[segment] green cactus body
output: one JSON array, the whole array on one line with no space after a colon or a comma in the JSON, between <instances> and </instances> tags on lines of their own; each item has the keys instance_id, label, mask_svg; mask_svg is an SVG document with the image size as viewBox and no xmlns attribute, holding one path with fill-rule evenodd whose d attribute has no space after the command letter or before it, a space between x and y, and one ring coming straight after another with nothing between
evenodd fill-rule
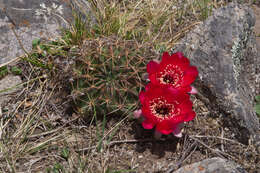
<instances>
[{"instance_id":1,"label":"green cactus body","mask_svg":"<svg viewBox=\"0 0 260 173\"><path fill-rule=\"evenodd\" d=\"M106 115L117 112L123 113L136 106L138 102L138 94L143 86L143 82L140 75L146 71L146 63L145 54L149 53L148 48L140 47L133 41L119 41L115 39L107 38L102 38L100 39L84 41L81 50L81 56L76 61L74 70L76 79L73 84L73 90L81 94L76 100L76 104L79 112L85 115L89 115L93 114L94 107L98 114Z\"/></svg>"}]
</instances>

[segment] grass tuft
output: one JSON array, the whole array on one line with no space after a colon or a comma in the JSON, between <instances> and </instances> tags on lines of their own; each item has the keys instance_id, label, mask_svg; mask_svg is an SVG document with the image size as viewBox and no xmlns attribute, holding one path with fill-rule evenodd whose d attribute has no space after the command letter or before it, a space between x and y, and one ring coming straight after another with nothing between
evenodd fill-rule
<instances>
[{"instance_id":1,"label":"grass tuft","mask_svg":"<svg viewBox=\"0 0 260 173\"><path fill-rule=\"evenodd\" d=\"M184 137L180 139L169 136L159 141L150 138L152 134L130 118L132 112L138 108L138 95L146 82L141 78L146 70L146 65L149 60L158 59L163 52L168 50L196 25L207 18L215 8L224 5L225 1L213 0L184 0L180 1L164 0L89 0L91 11L96 19L92 20L75 13L74 22L69 30L63 30L62 38L45 43L40 39L35 39L32 43L33 50L16 66L5 66L0 68L0 79L10 73L22 76L23 82L19 87L23 87L10 101L0 106L0 158L1 162L0 166L1 172L39 172L43 171L51 173L64 172L116 173L149 171L150 172L170 172L170 164L179 166L189 164L207 158L219 156L238 162L250 172L259 168L257 155L252 145L247 146L240 144L229 129L223 128L222 120L213 118L210 111L198 98L192 97L197 115L195 120L185 125ZM260 97L256 97L258 106Z\"/></svg>"}]
</instances>

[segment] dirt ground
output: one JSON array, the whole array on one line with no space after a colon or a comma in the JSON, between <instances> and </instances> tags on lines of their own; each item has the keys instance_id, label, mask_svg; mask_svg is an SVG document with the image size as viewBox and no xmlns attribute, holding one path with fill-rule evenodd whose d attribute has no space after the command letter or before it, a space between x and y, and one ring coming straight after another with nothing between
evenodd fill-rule
<instances>
[{"instance_id":1,"label":"dirt ground","mask_svg":"<svg viewBox=\"0 0 260 173\"><path fill-rule=\"evenodd\" d=\"M219 113L211 111L200 99L199 95L192 96L196 116L195 120L185 124L182 138L178 138L171 135L163 136L159 141L153 138L153 130L145 130L137 120L133 118L133 114L131 112L126 116L107 115L105 125L102 118L95 119L84 119L72 110L73 102L67 92L67 84L60 80L48 81L48 78L44 78L29 85L32 87L26 89L7 106L11 109L19 110L11 121L8 133L12 134L11 129L18 129L25 124L32 121L32 123L23 126L30 126L26 135L22 140L18 140L8 141L12 149L4 153L13 157L18 168L15 168L21 172L29 171L27 165L30 165L30 172L37 172L45 170L49 167L54 167L58 164L70 172L75 172L80 165L84 164L84 172L93 172L97 173L109 170L119 170L127 172L146 173L170 173L182 166L200 161L207 158L218 157L229 159L238 163L250 173L256 173L260 171L260 157L253 145L245 139L238 139L236 134L227 124L228 117ZM25 77L35 71L22 62L20 65L27 74ZM66 159L61 152L65 147L70 153ZM21 130L12 133L20 135ZM0 167L7 169L5 164ZM40 72L33 75L40 76ZM33 110L37 111L32 114Z\"/></svg>"},{"instance_id":2,"label":"dirt ground","mask_svg":"<svg viewBox=\"0 0 260 173\"><path fill-rule=\"evenodd\" d=\"M203 160L207 158L220 157L232 160L238 163L250 173L256 173L260 172L260 156L252 144L237 139L235 133L225 125L225 116L218 113L212 112L207 107L196 95L192 97L196 114L195 120L185 124L182 138L177 138L171 135L163 136L159 141L152 138L153 134L153 130L144 130L139 122L133 118L131 113L127 116L108 116L106 125L102 124L103 119L98 119L95 123L91 120L82 120L80 116L73 112L70 104L72 98L68 99L67 87L57 87L65 84L54 83L50 86L51 82L44 78L34 81L28 87L21 92L6 106L15 113L15 117L10 121L5 143L8 147L3 153L5 159L1 158L0 168L3 170L11 170L10 165L14 165L16 172L45 172L47 167L54 171L54 165L58 163L66 170L76 170L70 172L76 172L80 169L94 173L105 172L109 170L121 170L121 172L152 173L170 173L182 166ZM257 20L255 30L257 36L260 35L260 5L252 7L254 8ZM25 72L24 80L28 76L36 72L29 66L22 63L20 65ZM11 130L18 129L25 129L26 126L28 131L25 136L21 136L20 131L14 132ZM60 154L64 147L69 150L69 156L65 157ZM7 141L10 135L22 138ZM260 37L257 37L258 43L260 47ZM37 72L36 76L41 76L40 72ZM8 165L6 162L13 163Z\"/></svg>"}]
</instances>

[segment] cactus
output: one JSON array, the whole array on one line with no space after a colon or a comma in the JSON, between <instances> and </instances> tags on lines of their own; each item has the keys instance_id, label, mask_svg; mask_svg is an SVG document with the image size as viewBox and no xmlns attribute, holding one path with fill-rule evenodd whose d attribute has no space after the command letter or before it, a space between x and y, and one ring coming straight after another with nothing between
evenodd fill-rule
<instances>
[{"instance_id":1,"label":"cactus","mask_svg":"<svg viewBox=\"0 0 260 173\"><path fill-rule=\"evenodd\" d=\"M100 38L96 39L86 40L81 47L81 55L76 59L74 69L74 80L72 88L72 93L80 93L76 98L75 104L76 102L77 111L85 115L93 115L94 107L98 114L106 115L114 113L123 113L136 106L138 102L138 94L143 86L144 82L141 78L141 74L145 72L147 61L153 57L149 51L149 46L145 46L139 47L137 43L133 41L124 41L113 38ZM144 57L147 55L149 59Z\"/></svg>"}]
</instances>

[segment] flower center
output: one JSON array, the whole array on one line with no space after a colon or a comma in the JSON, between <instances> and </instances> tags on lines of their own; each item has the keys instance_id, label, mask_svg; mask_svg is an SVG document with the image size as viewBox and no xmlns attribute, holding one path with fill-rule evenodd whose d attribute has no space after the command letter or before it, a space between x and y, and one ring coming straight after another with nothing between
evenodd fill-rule
<instances>
[{"instance_id":1,"label":"flower center","mask_svg":"<svg viewBox=\"0 0 260 173\"><path fill-rule=\"evenodd\" d=\"M175 81L174 79L171 75L167 74L166 74L163 78L163 82L170 84L168 83L173 84L175 83Z\"/></svg>"},{"instance_id":2,"label":"flower center","mask_svg":"<svg viewBox=\"0 0 260 173\"><path fill-rule=\"evenodd\" d=\"M181 69L177 66L176 65L168 64L164 69L164 70L159 73L159 79L161 84L170 84L176 87L179 87L180 85L180 81L181 81L183 77L183 73Z\"/></svg>"},{"instance_id":3,"label":"flower center","mask_svg":"<svg viewBox=\"0 0 260 173\"><path fill-rule=\"evenodd\" d=\"M177 113L178 115L178 110L175 109L174 104L171 104L167 102L168 101L163 98L164 97L159 97L161 98L158 98L151 100L150 105L150 109L153 115L155 115L157 118L164 119L168 117L173 116Z\"/></svg>"},{"instance_id":4,"label":"flower center","mask_svg":"<svg viewBox=\"0 0 260 173\"><path fill-rule=\"evenodd\" d=\"M163 116L168 115L170 111L170 107L165 105L159 105L155 107L155 110L157 114L159 114Z\"/></svg>"}]
</instances>

